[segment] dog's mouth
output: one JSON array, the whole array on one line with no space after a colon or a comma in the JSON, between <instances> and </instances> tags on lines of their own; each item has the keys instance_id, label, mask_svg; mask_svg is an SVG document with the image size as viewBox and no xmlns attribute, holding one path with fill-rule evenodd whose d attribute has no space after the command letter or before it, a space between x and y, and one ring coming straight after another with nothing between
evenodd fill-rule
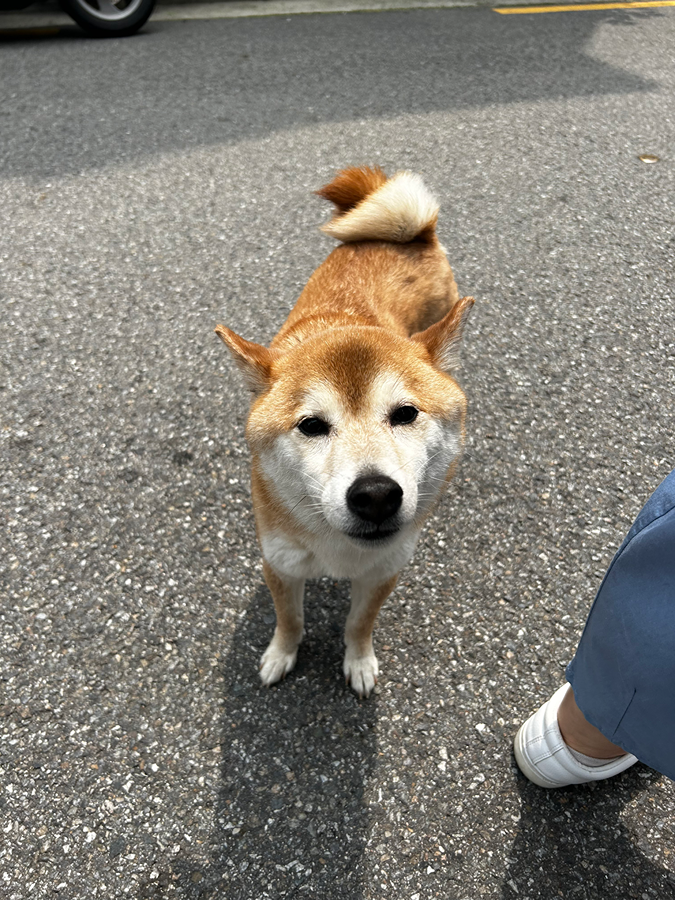
<instances>
[{"instance_id":1,"label":"dog's mouth","mask_svg":"<svg viewBox=\"0 0 675 900\"><path fill-rule=\"evenodd\" d=\"M399 527L378 527L372 530L354 530L347 532L347 536L356 541L371 545L385 542L399 533Z\"/></svg>"}]
</instances>

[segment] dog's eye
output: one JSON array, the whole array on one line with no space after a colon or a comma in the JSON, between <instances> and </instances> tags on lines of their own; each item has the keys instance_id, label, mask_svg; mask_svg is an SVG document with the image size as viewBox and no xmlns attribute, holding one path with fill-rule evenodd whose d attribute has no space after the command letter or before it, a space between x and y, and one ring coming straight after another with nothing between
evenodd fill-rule
<instances>
[{"instance_id":1,"label":"dog's eye","mask_svg":"<svg viewBox=\"0 0 675 900\"><path fill-rule=\"evenodd\" d=\"M324 436L328 434L330 430L329 424L323 420L317 417L307 417L299 422L297 426L301 433L309 437Z\"/></svg>"},{"instance_id":2,"label":"dog's eye","mask_svg":"<svg viewBox=\"0 0 675 900\"><path fill-rule=\"evenodd\" d=\"M415 421L418 415L418 411L413 405L404 405L393 411L390 416L390 424L393 426L410 424Z\"/></svg>"}]
</instances>

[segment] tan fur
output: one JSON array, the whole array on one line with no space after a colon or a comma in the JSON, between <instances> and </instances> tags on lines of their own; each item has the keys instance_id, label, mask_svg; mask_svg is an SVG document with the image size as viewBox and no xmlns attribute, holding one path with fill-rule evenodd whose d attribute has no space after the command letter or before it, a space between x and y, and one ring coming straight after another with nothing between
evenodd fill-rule
<instances>
[{"instance_id":1,"label":"tan fur","mask_svg":"<svg viewBox=\"0 0 675 900\"><path fill-rule=\"evenodd\" d=\"M278 638L286 648L292 652L297 648L302 636L303 621L302 608L297 608L293 601L292 589L286 580L280 578L267 561L263 560L263 573L274 602L277 619L276 630Z\"/></svg>"},{"instance_id":2,"label":"tan fur","mask_svg":"<svg viewBox=\"0 0 675 900\"><path fill-rule=\"evenodd\" d=\"M317 194L330 202L334 203L340 213L345 213L359 204L369 195L373 193L387 181L387 177L379 166L371 167L364 166L344 170L337 175L331 183L318 190Z\"/></svg>"},{"instance_id":3,"label":"tan fur","mask_svg":"<svg viewBox=\"0 0 675 900\"><path fill-rule=\"evenodd\" d=\"M352 605L345 634L345 674L358 694L368 694L377 678L377 663L372 648L372 628L380 607L396 583L398 568L411 553L422 523L433 507L431 500L414 501L416 466L424 464L436 492L455 470L458 450L451 452L440 476L432 474L434 453L425 453L423 435L437 444L445 428L459 447L463 438L466 401L451 373L457 365L457 348L473 298L460 299L452 272L435 233L437 206L418 177L403 172L388 181L380 168L346 169L318 193L337 206L333 233L360 234L360 240L339 245L313 274L269 349L241 338L223 326L216 327L254 393L246 433L253 456L252 491L258 533L263 546L265 578L273 596L277 615L277 630L260 664L263 682L270 685L293 668L302 631L302 595L305 578L323 572L340 576L343 570L352 576ZM401 506L400 517L408 522L384 549L353 545L332 522L345 505L339 459L349 463L356 477L387 467L409 487L402 491L406 503L418 503L417 507ZM298 424L306 416L330 419L330 438L323 443L299 435ZM388 423L389 409L412 404L419 412L417 426L401 431ZM328 506L325 522L312 486L319 476L322 484L321 503L335 489L339 510ZM309 487L291 488L300 477Z\"/></svg>"},{"instance_id":4,"label":"tan fur","mask_svg":"<svg viewBox=\"0 0 675 900\"><path fill-rule=\"evenodd\" d=\"M347 636L351 639L362 654L366 652L372 643L372 634L375 621L384 602L394 588L398 579L398 574L394 576L368 593L366 601L358 611L358 615L351 617L352 621L348 620L346 630Z\"/></svg>"}]
</instances>

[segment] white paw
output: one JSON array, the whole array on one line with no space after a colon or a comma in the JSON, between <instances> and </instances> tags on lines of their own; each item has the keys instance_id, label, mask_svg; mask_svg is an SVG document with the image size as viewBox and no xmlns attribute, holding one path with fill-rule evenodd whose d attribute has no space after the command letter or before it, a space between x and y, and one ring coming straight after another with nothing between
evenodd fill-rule
<instances>
[{"instance_id":1,"label":"white paw","mask_svg":"<svg viewBox=\"0 0 675 900\"><path fill-rule=\"evenodd\" d=\"M290 653L283 650L273 639L261 659L260 668L260 676L262 681L265 686L270 686L281 679L292 670L295 665L297 657L297 649Z\"/></svg>"},{"instance_id":2,"label":"white paw","mask_svg":"<svg viewBox=\"0 0 675 900\"><path fill-rule=\"evenodd\" d=\"M361 697L368 697L377 682L379 671L377 659L373 653L365 656L353 656L348 653L345 657L343 670L346 678L354 691Z\"/></svg>"}]
</instances>

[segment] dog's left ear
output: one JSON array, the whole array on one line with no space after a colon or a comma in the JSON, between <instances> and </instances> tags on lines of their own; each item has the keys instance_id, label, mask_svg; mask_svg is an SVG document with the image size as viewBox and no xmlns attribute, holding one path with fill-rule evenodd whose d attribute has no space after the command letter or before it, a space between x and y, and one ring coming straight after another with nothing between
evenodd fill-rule
<instances>
[{"instance_id":1,"label":"dog's left ear","mask_svg":"<svg viewBox=\"0 0 675 900\"><path fill-rule=\"evenodd\" d=\"M222 325L218 325L215 330L218 335L227 346L237 366L242 373L250 390L254 393L260 393L270 386L273 353L266 347L246 340Z\"/></svg>"},{"instance_id":2,"label":"dog's left ear","mask_svg":"<svg viewBox=\"0 0 675 900\"><path fill-rule=\"evenodd\" d=\"M445 317L424 331L414 334L411 339L416 342L421 343L427 350L434 365L443 371L452 375L460 366L460 348L463 331L474 303L474 297L464 297L457 302Z\"/></svg>"}]
</instances>

